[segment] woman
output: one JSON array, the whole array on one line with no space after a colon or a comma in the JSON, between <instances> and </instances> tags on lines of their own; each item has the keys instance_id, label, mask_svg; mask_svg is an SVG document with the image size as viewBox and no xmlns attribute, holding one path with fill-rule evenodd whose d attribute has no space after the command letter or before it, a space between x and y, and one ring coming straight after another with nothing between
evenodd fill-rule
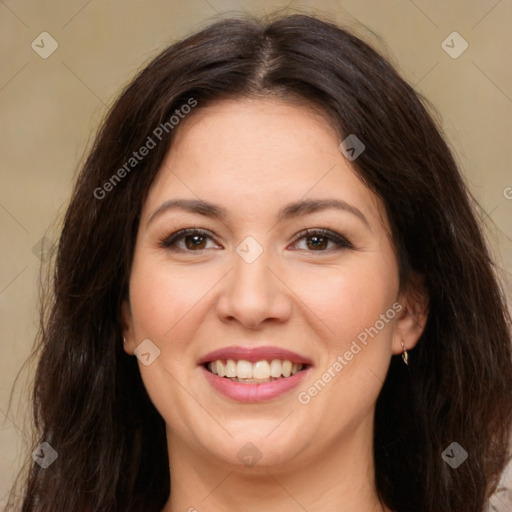
<instances>
[{"instance_id":1,"label":"woman","mask_svg":"<svg viewBox=\"0 0 512 512\"><path fill-rule=\"evenodd\" d=\"M42 320L40 360L33 392L37 436L22 511L205 511L260 510L450 512L482 511L508 459L512 417L512 369L510 319L474 210L474 204L439 130L411 87L368 45L336 25L308 16L289 16L270 21L226 19L171 46L148 65L124 91L107 117L77 182L59 243L51 311Z\"/></svg>"}]
</instances>

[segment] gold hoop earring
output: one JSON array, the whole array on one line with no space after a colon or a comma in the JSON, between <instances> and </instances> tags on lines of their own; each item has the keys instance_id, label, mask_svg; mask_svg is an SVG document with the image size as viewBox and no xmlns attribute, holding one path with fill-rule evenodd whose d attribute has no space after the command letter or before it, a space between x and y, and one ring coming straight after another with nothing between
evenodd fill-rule
<instances>
[{"instance_id":1,"label":"gold hoop earring","mask_svg":"<svg viewBox=\"0 0 512 512\"><path fill-rule=\"evenodd\" d=\"M405 364L408 365L408 354L407 350L404 345L403 341L401 342L403 349L402 358Z\"/></svg>"}]
</instances>

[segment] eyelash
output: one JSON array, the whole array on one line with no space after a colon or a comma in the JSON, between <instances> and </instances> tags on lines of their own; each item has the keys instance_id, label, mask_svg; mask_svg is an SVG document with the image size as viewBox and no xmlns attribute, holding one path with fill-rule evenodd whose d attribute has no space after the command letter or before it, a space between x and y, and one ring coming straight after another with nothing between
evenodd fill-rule
<instances>
[{"instance_id":1,"label":"eyelash","mask_svg":"<svg viewBox=\"0 0 512 512\"><path fill-rule=\"evenodd\" d=\"M317 236L326 239L335 243L337 247L333 250L350 249L354 249L353 245L343 236L326 228L317 228L313 229L306 229L297 234L294 244L302 239ZM176 248L176 242L183 240L188 236L195 235L199 235L204 237L213 238L208 231L200 228L188 228L186 229L182 229L172 234L161 241L161 247L170 250L175 250L185 252L201 252L207 249L192 250ZM317 250L319 251L305 249L308 252L331 252L332 250L327 249Z\"/></svg>"}]
</instances>

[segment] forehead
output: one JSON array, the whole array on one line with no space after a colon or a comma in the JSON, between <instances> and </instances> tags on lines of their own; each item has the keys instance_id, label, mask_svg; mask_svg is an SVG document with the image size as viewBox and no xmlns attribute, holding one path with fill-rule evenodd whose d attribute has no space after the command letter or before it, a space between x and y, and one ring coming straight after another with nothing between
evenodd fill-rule
<instances>
[{"instance_id":1,"label":"forehead","mask_svg":"<svg viewBox=\"0 0 512 512\"><path fill-rule=\"evenodd\" d=\"M222 203L228 211L233 210L235 215L244 212L260 215L271 209L278 210L283 204L306 198L339 198L351 203L373 219L381 216L379 200L358 178L355 172L338 148L340 141L334 129L323 116L307 107L274 99L246 99L242 100L223 100L193 112L180 123L171 147L151 188L144 208L146 216L163 202L178 197L212 200Z\"/></svg>"}]
</instances>

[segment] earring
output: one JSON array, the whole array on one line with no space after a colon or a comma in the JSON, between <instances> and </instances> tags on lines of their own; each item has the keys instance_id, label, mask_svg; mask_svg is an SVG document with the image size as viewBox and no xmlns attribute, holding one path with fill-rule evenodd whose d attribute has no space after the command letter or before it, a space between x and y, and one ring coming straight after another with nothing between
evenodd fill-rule
<instances>
[{"instance_id":1,"label":"earring","mask_svg":"<svg viewBox=\"0 0 512 512\"><path fill-rule=\"evenodd\" d=\"M407 350L404 345L403 341L401 342L403 349L402 357L405 364L408 365L408 354Z\"/></svg>"},{"instance_id":2,"label":"earring","mask_svg":"<svg viewBox=\"0 0 512 512\"><path fill-rule=\"evenodd\" d=\"M123 335L123 344L127 343L126 342L126 339Z\"/></svg>"}]
</instances>

